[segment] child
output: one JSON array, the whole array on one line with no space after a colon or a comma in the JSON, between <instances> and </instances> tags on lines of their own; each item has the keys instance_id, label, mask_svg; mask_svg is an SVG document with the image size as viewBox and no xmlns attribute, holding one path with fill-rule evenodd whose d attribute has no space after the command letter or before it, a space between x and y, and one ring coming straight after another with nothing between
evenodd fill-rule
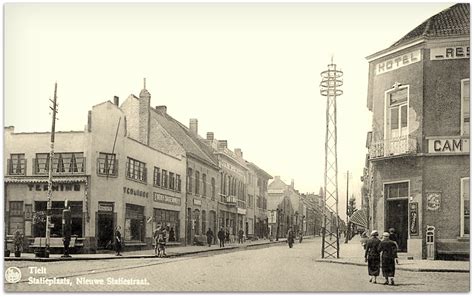
<instances>
[{"instance_id":1,"label":"child","mask_svg":"<svg viewBox=\"0 0 474 297\"><path fill-rule=\"evenodd\" d=\"M165 239L162 232L161 234L160 232L158 239L158 257L161 257L166 256L165 249L166 240Z\"/></svg>"}]
</instances>

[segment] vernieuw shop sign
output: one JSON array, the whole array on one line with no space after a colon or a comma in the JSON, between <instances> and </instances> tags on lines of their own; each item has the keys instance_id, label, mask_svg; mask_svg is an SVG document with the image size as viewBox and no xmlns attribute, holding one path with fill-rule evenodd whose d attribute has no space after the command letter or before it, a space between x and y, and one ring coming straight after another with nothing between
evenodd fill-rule
<instances>
[{"instance_id":1,"label":"vernieuw shop sign","mask_svg":"<svg viewBox=\"0 0 474 297\"><path fill-rule=\"evenodd\" d=\"M431 153L436 154L459 153L469 153L470 151L469 143L469 139L457 138L429 138L428 141L428 152Z\"/></svg>"}]
</instances>

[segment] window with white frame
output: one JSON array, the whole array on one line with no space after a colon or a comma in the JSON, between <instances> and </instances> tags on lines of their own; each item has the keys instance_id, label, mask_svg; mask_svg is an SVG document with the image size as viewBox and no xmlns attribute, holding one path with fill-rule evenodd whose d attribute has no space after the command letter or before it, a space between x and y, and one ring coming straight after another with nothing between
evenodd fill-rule
<instances>
[{"instance_id":1,"label":"window with white frame","mask_svg":"<svg viewBox=\"0 0 474 297\"><path fill-rule=\"evenodd\" d=\"M386 120L386 139L392 139L401 138L408 135L408 87L398 87L388 92L387 91Z\"/></svg>"},{"instance_id":2,"label":"window with white frame","mask_svg":"<svg viewBox=\"0 0 474 297\"><path fill-rule=\"evenodd\" d=\"M126 174L127 178L139 181L146 182L146 164L143 162L128 157L127 159L127 163Z\"/></svg>"},{"instance_id":3,"label":"window with white frame","mask_svg":"<svg viewBox=\"0 0 474 297\"><path fill-rule=\"evenodd\" d=\"M465 79L461 81L461 116L461 136L469 136L470 134L470 79Z\"/></svg>"},{"instance_id":4,"label":"window with white frame","mask_svg":"<svg viewBox=\"0 0 474 297\"><path fill-rule=\"evenodd\" d=\"M470 191L469 193L470 187L470 178L468 177L466 178L462 178L461 181L461 230L460 235L463 236L469 236L470 232Z\"/></svg>"}]
</instances>

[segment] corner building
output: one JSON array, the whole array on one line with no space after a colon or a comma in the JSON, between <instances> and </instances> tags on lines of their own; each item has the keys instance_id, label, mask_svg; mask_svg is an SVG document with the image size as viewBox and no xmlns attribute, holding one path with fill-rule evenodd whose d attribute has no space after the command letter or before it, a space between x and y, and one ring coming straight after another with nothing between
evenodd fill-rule
<instances>
[{"instance_id":1,"label":"corner building","mask_svg":"<svg viewBox=\"0 0 474 297\"><path fill-rule=\"evenodd\" d=\"M470 169L469 157L470 121L470 4L456 4L425 21L388 48L369 56L369 76L367 106L373 114L373 130L368 133L369 163L366 183L369 189L370 228L381 231L394 227L399 235L399 250L415 258L464 258L469 256L469 233L470 195L469 191Z\"/></svg>"}]
</instances>

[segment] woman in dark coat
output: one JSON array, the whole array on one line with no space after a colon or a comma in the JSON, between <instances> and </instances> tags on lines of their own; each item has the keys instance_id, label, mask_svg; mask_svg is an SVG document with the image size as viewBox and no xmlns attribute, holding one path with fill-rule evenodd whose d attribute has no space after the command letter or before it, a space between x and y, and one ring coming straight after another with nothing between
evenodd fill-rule
<instances>
[{"instance_id":1,"label":"woman in dark coat","mask_svg":"<svg viewBox=\"0 0 474 297\"><path fill-rule=\"evenodd\" d=\"M379 245L379 250L382 254L382 273L386 280L384 284L385 285L389 284L389 277L390 279L390 285L394 285L395 267L395 261L398 261L397 250L397 244L393 241L389 239L390 234L387 232L383 232L383 239Z\"/></svg>"},{"instance_id":2,"label":"woman in dark coat","mask_svg":"<svg viewBox=\"0 0 474 297\"><path fill-rule=\"evenodd\" d=\"M120 251L121 253L122 244L122 240L120 230L121 229L120 226L117 226L115 233L115 246L116 256L121 256Z\"/></svg>"},{"instance_id":3,"label":"woman in dark coat","mask_svg":"<svg viewBox=\"0 0 474 297\"><path fill-rule=\"evenodd\" d=\"M378 231L374 230L371 233L371 238L367 241L366 245L365 254L365 261L368 262L368 273L370 277L369 282L377 283L376 280L380 273L380 258L379 245L381 241L378 238Z\"/></svg>"}]
</instances>

